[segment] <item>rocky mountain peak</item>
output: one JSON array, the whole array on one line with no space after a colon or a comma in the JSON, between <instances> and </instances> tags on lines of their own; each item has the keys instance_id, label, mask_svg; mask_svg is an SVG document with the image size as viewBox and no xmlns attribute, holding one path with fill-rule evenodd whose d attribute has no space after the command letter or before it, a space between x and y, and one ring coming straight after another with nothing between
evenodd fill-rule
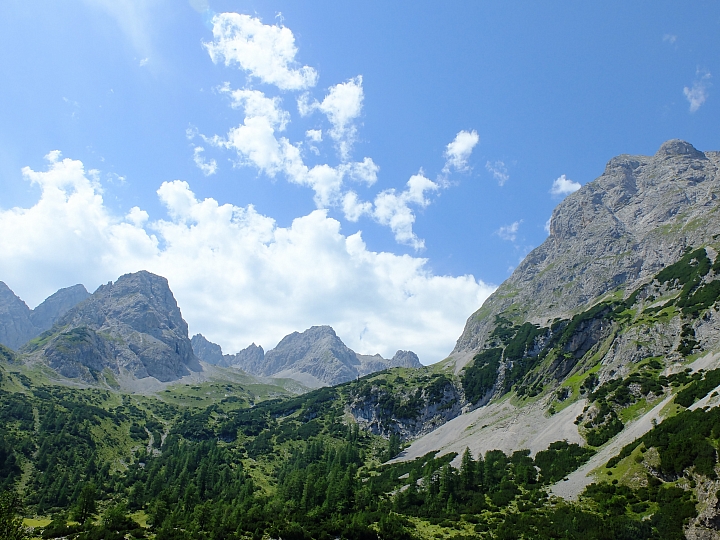
<instances>
[{"instance_id":1,"label":"rocky mountain peak","mask_svg":"<svg viewBox=\"0 0 720 540\"><path fill-rule=\"evenodd\" d=\"M388 367L397 367L418 368L422 366L416 353L412 351L398 350L393 357L389 360Z\"/></svg>"},{"instance_id":2,"label":"rocky mountain peak","mask_svg":"<svg viewBox=\"0 0 720 540\"><path fill-rule=\"evenodd\" d=\"M0 343L12 349L16 349L37 334L37 332L30 318L31 311L27 305L17 296L13 292L4 282L0 281Z\"/></svg>"},{"instance_id":3,"label":"rocky mountain peak","mask_svg":"<svg viewBox=\"0 0 720 540\"><path fill-rule=\"evenodd\" d=\"M16 350L31 339L37 336L51 327L59 317L63 315L70 309L87 298L89 294L83 285L75 285L71 287L60 289L32 310L4 283L0 281L0 343L6 346Z\"/></svg>"},{"instance_id":4,"label":"rocky mountain peak","mask_svg":"<svg viewBox=\"0 0 720 540\"><path fill-rule=\"evenodd\" d=\"M39 333L43 332L51 328L55 321L81 302L88 298L90 294L83 285L80 284L61 289L49 297L34 309L30 314L30 318Z\"/></svg>"},{"instance_id":5,"label":"rocky mountain peak","mask_svg":"<svg viewBox=\"0 0 720 540\"><path fill-rule=\"evenodd\" d=\"M194 336L192 342L195 354L204 361L225 366L235 367L253 375L295 379L307 386L314 387L339 384L365 375L392 367L407 367L414 368L422 367L417 356L413 351L398 351L390 361L379 355L362 355L354 352L343 343L331 326L314 326L303 332L293 332L282 339L275 348L265 353L262 347L252 344L245 349L233 355L223 354L219 346L208 341L201 335ZM218 354L222 355L222 361L218 360Z\"/></svg>"},{"instance_id":6,"label":"rocky mountain peak","mask_svg":"<svg viewBox=\"0 0 720 540\"><path fill-rule=\"evenodd\" d=\"M196 356L203 361L216 365L221 365L223 362L223 354L220 346L207 340L202 334L196 334L191 339L191 345Z\"/></svg>"},{"instance_id":7,"label":"rocky mountain peak","mask_svg":"<svg viewBox=\"0 0 720 540\"><path fill-rule=\"evenodd\" d=\"M562 201L552 213L549 238L530 253L511 275L468 320L452 354L459 370L472 356L472 352L484 347L499 315L520 323L526 321L544 325L556 318L567 318L576 310L599 299L604 295L630 291L664 267L678 260L689 246L707 245L720 230L720 207L717 202L720 191L720 152L699 152L686 141L674 140L664 143L654 156L624 155L611 159L602 175Z\"/></svg>"},{"instance_id":8,"label":"rocky mountain peak","mask_svg":"<svg viewBox=\"0 0 720 540\"><path fill-rule=\"evenodd\" d=\"M694 146L687 142L679 139L674 139L663 143L655 155L657 157L664 157L683 156L694 159L707 159L704 153L694 148Z\"/></svg>"},{"instance_id":9,"label":"rocky mountain peak","mask_svg":"<svg viewBox=\"0 0 720 540\"><path fill-rule=\"evenodd\" d=\"M202 369L192 349L187 325L165 278L146 271L123 275L115 282L102 285L86 300L61 317L53 328L54 335L41 350L51 366L64 376L97 380L97 372L107 368L115 374L142 378L150 376L164 382L177 379L193 371Z\"/></svg>"}]
</instances>

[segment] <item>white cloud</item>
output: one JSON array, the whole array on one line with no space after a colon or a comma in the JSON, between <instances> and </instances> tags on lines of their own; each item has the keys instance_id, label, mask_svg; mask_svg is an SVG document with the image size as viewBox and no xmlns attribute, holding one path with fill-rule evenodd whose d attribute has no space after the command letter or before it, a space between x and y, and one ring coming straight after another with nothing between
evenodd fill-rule
<instances>
[{"instance_id":1,"label":"white cloud","mask_svg":"<svg viewBox=\"0 0 720 540\"><path fill-rule=\"evenodd\" d=\"M364 215L372 215L373 204L369 202L361 202L355 192L349 191L343 196L343 212L347 221L356 222Z\"/></svg>"},{"instance_id":2,"label":"white cloud","mask_svg":"<svg viewBox=\"0 0 720 540\"><path fill-rule=\"evenodd\" d=\"M550 216L547 220L544 225L544 230L549 236L551 228L551 224L552 216Z\"/></svg>"},{"instance_id":3,"label":"white cloud","mask_svg":"<svg viewBox=\"0 0 720 540\"><path fill-rule=\"evenodd\" d=\"M672 44L670 45L675 44L677 40L677 36L672 34L664 34L663 37L663 42L666 42Z\"/></svg>"},{"instance_id":4,"label":"white cloud","mask_svg":"<svg viewBox=\"0 0 720 540\"><path fill-rule=\"evenodd\" d=\"M422 207L428 206L430 202L425 196L425 191L437 191L441 186L426 178L421 172L408 180L406 190L398 194L395 189L388 189L375 196L373 216L380 224L389 226L394 234L397 242L409 245L418 250L424 247L424 241L418 238L413 231L413 225L415 221L415 216L409 205L413 204Z\"/></svg>"},{"instance_id":5,"label":"white cloud","mask_svg":"<svg viewBox=\"0 0 720 540\"><path fill-rule=\"evenodd\" d=\"M494 179L497 181L499 186L503 186L509 178L508 172L504 162L500 161L495 161L494 164L489 161L487 161L485 166L486 170L492 174Z\"/></svg>"},{"instance_id":6,"label":"white cloud","mask_svg":"<svg viewBox=\"0 0 720 540\"><path fill-rule=\"evenodd\" d=\"M683 92L690 105L690 112L693 113L697 111L705 102L708 96L709 88L711 85L710 80L712 76L710 72L698 70L697 76L691 88L684 87Z\"/></svg>"},{"instance_id":7,"label":"white cloud","mask_svg":"<svg viewBox=\"0 0 720 540\"><path fill-rule=\"evenodd\" d=\"M445 153L446 162L442 172L448 174L453 169L459 171L464 171L468 170L468 166L467 162L474 148L479 141L479 136L475 130L470 132L463 130L458 133L453 141L447 145Z\"/></svg>"},{"instance_id":8,"label":"white cloud","mask_svg":"<svg viewBox=\"0 0 720 540\"><path fill-rule=\"evenodd\" d=\"M551 195L557 197L562 197L574 192L578 190L582 187L580 183L573 181L569 179L563 174L554 181L550 190Z\"/></svg>"},{"instance_id":9,"label":"white cloud","mask_svg":"<svg viewBox=\"0 0 720 540\"><path fill-rule=\"evenodd\" d=\"M518 230L523 220L519 220L514 222L510 225L500 227L496 232L496 233L501 239L513 242L516 240Z\"/></svg>"},{"instance_id":10,"label":"white cloud","mask_svg":"<svg viewBox=\"0 0 720 540\"><path fill-rule=\"evenodd\" d=\"M377 175L379 171L379 166L377 166L371 158L365 157L362 162L355 162L341 165L341 167L349 176L353 180L367 184L369 186L373 185L377 180Z\"/></svg>"},{"instance_id":11,"label":"white cloud","mask_svg":"<svg viewBox=\"0 0 720 540\"><path fill-rule=\"evenodd\" d=\"M147 56L139 61L139 67L143 67L149 63L149 59Z\"/></svg>"},{"instance_id":12,"label":"white cloud","mask_svg":"<svg viewBox=\"0 0 720 540\"><path fill-rule=\"evenodd\" d=\"M267 84L272 84L283 90L299 90L314 86L317 81L317 72L309 66L296 68L296 59L297 49L292 31L286 27L274 25L265 25L258 19L244 14L232 13L223 13L214 16L212 20L214 41L203 43L215 64L223 59L226 66L237 64L252 76Z\"/></svg>"},{"instance_id":13,"label":"white cloud","mask_svg":"<svg viewBox=\"0 0 720 540\"><path fill-rule=\"evenodd\" d=\"M315 101L311 103L307 94L303 94L298 100L298 110L302 116L307 116L317 109L325 114L332 125L328 133L335 142L339 153L342 160L347 160L356 138L357 129L354 123L361 113L364 96L362 85L362 75L331 87L329 92L322 102Z\"/></svg>"},{"instance_id":14,"label":"white cloud","mask_svg":"<svg viewBox=\"0 0 720 540\"><path fill-rule=\"evenodd\" d=\"M281 99L278 97L269 98L262 92L255 90L231 90L229 84L228 82L220 88L221 92L229 94L232 101L231 106L234 108L243 108L246 118L259 117L266 118L270 124L279 131L284 131L287 125L290 121L290 114L281 108Z\"/></svg>"},{"instance_id":15,"label":"white cloud","mask_svg":"<svg viewBox=\"0 0 720 540\"><path fill-rule=\"evenodd\" d=\"M452 348L463 327L466 317L480 306L494 288L469 276L434 276L426 267L426 259L369 251L359 234L343 236L338 222L321 209L294 220L290 227L279 227L271 218L258 214L252 206L238 207L210 199L198 200L185 181L164 182L157 193L168 214L168 219L150 219L146 212L135 206L124 216L116 216L104 203L99 187L78 161L63 159L57 152L49 154L49 168L45 173L23 168L24 177L41 189L38 201L28 208L0 209L0 274L5 282L32 306L56 290L81 281L91 290L122 274L144 269L167 277L192 333L200 332L232 353L255 341L269 350L286 334L318 324L331 324L350 348L362 353L380 353L388 357L398 349L414 349L425 363L441 360ZM415 176L408 186L406 200L422 201L432 182Z\"/></svg>"},{"instance_id":16,"label":"white cloud","mask_svg":"<svg viewBox=\"0 0 720 540\"><path fill-rule=\"evenodd\" d=\"M290 121L290 113L282 109L280 97L270 97L264 92L249 89L231 90L229 82L220 87L220 92L230 96L232 107L244 110L245 116L242 124L230 129L225 137L200 135L204 141L215 146L234 150L240 158L236 164L256 167L259 172L271 177L282 173L289 182L308 187L314 191L314 201L318 209L341 208L346 219L356 222L364 215L391 229L397 241L421 249L425 243L412 232L416 217L413 207L426 207L430 202L424 193L450 187L446 177L451 171L468 171L468 158L480 139L476 131L460 131L444 151L446 162L436 184L421 174L411 177L404 192L387 189L376 195L373 202L360 200L356 192L347 189L346 182L353 181L371 186L377 181L379 168L372 158L364 157L362 161L352 161L350 156L357 134L356 120L361 116L364 97L361 75L330 87L323 101L313 100L309 92L302 93L297 100L298 111L303 118L318 110L326 116L331 126L327 130L311 129L305 130L305 140L294 142L280 135ZM295 77L304 72L288 67L295 64L296 49L292 32L284 27L263 25L259 20L243 15L225 13L214 18L214 41L205 45L215 63L224 58L226 64L237 63L265 82L272 82L285 89L302 89L315 84L315 71L306 84ZM306 165L303 152L308 150L319 157L320 151L315 143L322 143L324 133L330 136L339 152L340 163L334 166L329 164ZM261 42L265 51L256 58L251 53ZM197 130L190 128L186 132L189 140L198 135ZM272 58L264 58L267 52Z\"/></svg>"},{"instance_id":17,"label":"white cloud","mask_svg":"<svg viewBox=\"0 0 720 540\"><path fill-rule=\"evenodd\" d=\"M217 169L217 163L215 159L211 159L210 161L206 161L202 154L204 152L204 148L197 145L194 149L193 159L195 164L202 172L205 176L209 176L216 173Z\"/></svg>"}]
</instances>

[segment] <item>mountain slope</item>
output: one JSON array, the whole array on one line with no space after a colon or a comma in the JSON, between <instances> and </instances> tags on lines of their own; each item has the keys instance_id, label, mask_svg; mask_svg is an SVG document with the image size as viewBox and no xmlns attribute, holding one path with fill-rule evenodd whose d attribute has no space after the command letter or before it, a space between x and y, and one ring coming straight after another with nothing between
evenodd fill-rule
<instances>
[{"instance_id":1,"label":"mountain slope","mask_svg":"<svg viewBox=\"0 0 720 540\"><path fill-rule=\"evenodd\" d=\"M31 311L27 305L18 297L13 292L5 283L0 281L0 343L12 349L16 349L33 337L38 334L30 318Z\"/></svg>"},{"instance_id":2,"label":"mountain slope","mask_svg":"<svg viewBox=\"0 0 720 540\"><path fill-rule=\"evenodd\" d=\"M61 289L49 297L34 309L30 312L30 319L36 329L38 334L50 329L57 320L71 309L88 298L90 294L83 285L80 284Z\"/></svg>"},{"instance_id":3,"label":"mountain slope","mask_svg":"<svg viewBox=\"0 0 720 540\"><path fill-rule=\"evenodd\" d=\"M491 333L498 325L496 319L499 315L516 323L529 322L545 325L557 317L568 318L577 310L607 294L630 291L664 267L679 260L686 247L712 244L720 231L719 197L720 193L720 152L699 152L687 142L674 140L664 143L654 156L620 156L610 160L602 176L570 195L555 208L550 221L550 235L544 243L529 254L513 273L468 321L451 355L458 371L473 357L474 352L487 347Z\"/></svg>"}]
</instances>

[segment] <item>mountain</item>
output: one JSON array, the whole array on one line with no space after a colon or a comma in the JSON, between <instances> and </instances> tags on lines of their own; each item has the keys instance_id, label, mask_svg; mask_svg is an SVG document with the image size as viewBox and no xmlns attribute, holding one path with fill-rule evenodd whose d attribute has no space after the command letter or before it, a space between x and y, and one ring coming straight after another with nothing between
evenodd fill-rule
<instances>
[{"instance_id":1,"label":"mountain","mask_svg":"<svg viewBox=\"0 0 720 540\"><path fill-rule=\"evenodd\" d=\"M462 368L476 352L488 346L501 318L518 323L528 322L545 325L557 318L568 318L578 310L610 294L627 294L649 279L664 267L679 260L687 247L715 244L720 228L718 197L720 193L720 152L699 152L686 141L672 140L663 144L654 156L638 156L622 155L610 160L601 176L567 197L553 212L549 223L550 237L526 257L513 273L469 319L451 355L458 369Z\"/></svg>"},{"instance_id":2,"label":"mountain","mask_svg":"<svg viewBox=\"0 0 720 540\"><path fill-rule=\"evenodd\" d=\"M574 497L594 478L586 475L669 414L667 406L672 401L685 407L720 404L712 397L720 378L720 152L700 152L686 142L674 140L663 144L655 156L621 156L611 160L602 175L562 201L553 212L548 240L531 252L504 284L469 318L452 354L436 368L455 375L455 384L462 389L464 414L449 418L443 426L414 440L401 459L413 459L431 451L460 452L467 446L475 454L495 449L511 452L525 447L537 453L558 440L607 448L559 492Z\"/></svg>"},{"instance_id":3,"label":"mountain","mask_svg":"<svg viewBox=\"0 0 720 540\"><path fill-rule=\"evenodd\" d=\"M5 283L0 281L0 343L15 350L31 339L50 328L56 320L70 309L87 298L89 294L83 285L77 285L59 290L49 297L32 311L20 298L15 295Z\"/></svg>"},{"instance_id":4,"label":"mountain","mask_svg":"<svg viewBox=\"0 0 720 540\"><path fill-rule=\"evenodd\" d=\"M202 334L197 334L191 338L191 344L194 354L201 360L214 365L223 365L224 361L222 350L220 346L207 340Z\"/></svg>"},{"instance_id":5,"label":"mountain","mask_svg":"<svg viewBox=\"0 0 720 540\"><path fill-rule=\"evenodd\" d=\"M30 313L30 319L36 329L38 334L50 329L57 320L72 308L88 298L90 294L83 285L79 284L71 287L61 289L49 297L34 309Z\"/></svg>"},{"instance_id":6,"label":"mountain","mask_svg":"<svg viewBox=\"0 0 720 540\"><path fill-rule=\"evenodd\" d=\"M421 366L418 357L411 351L399 351L389 360L379 355L361 355L351 350L343 343L330 326L315 326L301 333L295 332L283 338L275 348L265 353L262 348L253 344L234 355L223 355L220 347L210 342L200 334L192 338L193 349L198 357L207 362L219 365L236 367L254 375L281 378L291 378L311 387L340 384L371 373L394 367L405 367L416 368Z\"/></svg>"},{"instance_id":7,"label":"mountain","mask_svg":"<svg viewBox=\"0 0 720 540\"><path fill-rule=\"evenodd\" d=\"M82 379L88 382L99 382L103 376L109 384L116 384L114 377L141 379L151 376L162 382L176 380L194 371L203 371L197 358L193 353L186 323L165 278L143 271L124 275L115 282L100 286L89 298L69 311L56 322L52 329L22 348L32 359L43 361L63 376Z\"/></svg>"},{"instance_id":8,"label":"mountain","mask_svg":"<svg viewBox=\"0 0 720 540\"><path fill-rule=\"evenodd\" d=\"M31 309L18 297L13 292L5 283L0 281L0 343L12 349L16 349L33 337L38 334L30 318Z\"/></svg>"}]
</instances>

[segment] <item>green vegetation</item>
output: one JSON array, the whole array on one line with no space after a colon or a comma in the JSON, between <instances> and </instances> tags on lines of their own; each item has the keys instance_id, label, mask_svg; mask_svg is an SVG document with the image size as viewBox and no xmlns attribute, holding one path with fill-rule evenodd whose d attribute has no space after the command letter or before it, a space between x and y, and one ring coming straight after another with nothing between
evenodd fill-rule
<instances>
[{"instance_id":1,"label":"green vegetation","mask_svg":"<svg viewBox=\"0 0 720 540\"><path fill-rule=\"evenodd\" d=\"M0 537L4 540L22 540L27 538L23 525L23 521L20 515L22 511L22 506L18 497L14 492L0 492Z\"/></svg>"},{"instance_id":2,"label":"green vegetation","mask_svg":"<svg viewBox=\"0 0 720 540\"><path fill-rule=\"evenodd\" d=\"M715 369L704 374L701 379L695 379L685 388L676 395L674 402L684 407L688 407L698 400L706 396L713 389L720 385L720 369Z\"/></svg>"},{"instance_id":3,"label":"green vegetation","mask_svg":"<svg viewBox=\"0 0 720 540\"><path fill-rule=\"evenodd\" d=\"M559 536L569 538L671 538L695 512L691 493L669 486L633 490L624 486L591 486L576 504L549 499L544 487L563 478L593 455L593 450L560 440L531 458L527 449L507 455L495 449L475 458L466 450L456 467L450 464L457 456L430 454L413 461L382 464L401 450L401 439L394 434L389 441L362 429L345 415L346 404L382 389L398 393L412 376L397 370L292 398L265 401L251 407L231 408L229 403L200 407L179 406L152 398L129 396L105 390L73 390L54 386L31 387L32 392L0 392L0 440L5 450L2 473L4 489L21 487L27 511L53 517L42 533L43 538L111 539L118 538L193 539L282 537L287 538L406 539L442 536L502 538ZM424 403L439 406L453 382L448 376L421 370L411 384L424 380L421 393ZM707 471L701 460L709 455L701 444L688 462L673 461L673 470L685 466L694 471ZM624 382L595 390L606 401L622 399ZM665 384L690 385L696 380L684 372ZM649 376L632 381L656 389ZM142 511L144 527L131 517ZM124 432L125 443L119 444L112 438ZM22 470L29 473L21 484Z\"/></svg>"},{"instance_id":4,"label":"green vegetation","mask_svg":"<svg viewBox=\"0 0 720 540\"><path fill-rule=\"evenodd\" d=\"M502 353L502 348L495 348L481 351L473 358L473 362L470 366L466 368L461 378L461 382L465 391L466 399L472 403L477 403L485 397L494 387L497 380Z\"/></svg>"}]
</instances>

